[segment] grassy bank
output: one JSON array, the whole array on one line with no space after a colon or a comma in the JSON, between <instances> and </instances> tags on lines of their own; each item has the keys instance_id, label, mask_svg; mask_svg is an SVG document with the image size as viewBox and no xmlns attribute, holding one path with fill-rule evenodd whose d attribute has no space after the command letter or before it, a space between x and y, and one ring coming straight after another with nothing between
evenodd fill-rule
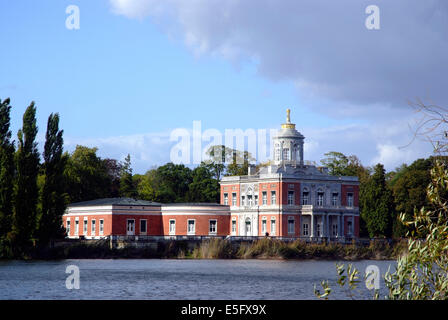
<instances>
[{"instance_id":1,"label":"grassy bank","mask_svg":"<svg viewBox=\"0 0 448 320\"><path fill-rule=\"evenodd\" d=\"M233 242L221 239L203 240L192 247L187 241L174 241L160 242L156 246L135 248L130 246L119 248L110 248L107 240L82 242L50 248L37 249L30 255L29 259L102 259L135 258L167 258L190 259L316 259L339 260L358 260L367 259L380 260L395 259L401 254L406 252L407 244L405 240L394 242L391 246L386 242L373 241L367 246L363 246L354 244L346 245L335 243L326 244L308 243L301 241L288 242L268 238L250 242Z\"/></svg>"},{"instance_id":2,"label":"grassy bank","mask_svg":"<svg viewBox=\"0 0 448 320\"><path fill-rule=\"evenodd\" d=\"M192 252L192 258L226 258L249 259L318 259L341 260L354 260L369 259L380 260L395 259L401 254L405 253L407 246L407 241L396 242L392 245L382 242L372 241L369 246L360 246L355 244L345 245L334 243L327 244L307 243L299 240L292 242L287 242L267 238L250 243L242 243L236 248L224 240L216 239L202 243L200 247Z\"/></svg>"}]
</instances>

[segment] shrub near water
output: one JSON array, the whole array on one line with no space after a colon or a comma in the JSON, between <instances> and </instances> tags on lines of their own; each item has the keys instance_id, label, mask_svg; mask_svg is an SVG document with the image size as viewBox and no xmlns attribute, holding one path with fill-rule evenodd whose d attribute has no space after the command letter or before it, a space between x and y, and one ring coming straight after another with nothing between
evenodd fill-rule
<instances>
[{"instance_id":1,"label":"shrub near water","mask_svg":"<svg viewBox=\"0 0 448 320\"><path fill-rule=\"evenodd\" d=\"M193 258L217 259L221 259L230 258L234 257L234 251L231 242L229 241L217 238L213 238L215 239L206 240L202 242L200 246L194 249L192 254Z\"/></svg>"}]
</instances>

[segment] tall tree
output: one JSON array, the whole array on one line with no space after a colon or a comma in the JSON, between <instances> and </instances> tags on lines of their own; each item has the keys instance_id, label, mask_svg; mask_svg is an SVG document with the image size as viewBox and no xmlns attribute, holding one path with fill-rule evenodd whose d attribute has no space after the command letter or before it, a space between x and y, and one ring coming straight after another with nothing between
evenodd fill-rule
<instances>
[{"instance_id":1,"label":"tall tree","mask_svg":"<svg viewBox=\"0 0 448 320\"><path fill-rule=\"evenodd\" d=\"M173 202L184 202L188 200L186 196L189 189L189 186L192 181L192 170L182 164L167 163L167 164L161 166L156 169L156 174L153 181L156 194L155 201L166 203Z\"/></svg>"},{"instance_id":2,"label":"tall tree","mask_svg":"<svg viewBox=\"0 0 448 320\"><path fill-rule=\"evenodd\" d=\"M62 216L66 208L66 199L64 173L67 157L66 155L63 155L63 130L59 130L59 115L56 113L49 116L47 124L46 139L43 156L44 160L43 168L44 174L44 182L42 196L42 210L39 225L39 239L42 244L48 243L50 239L61 238L64 234L64 230L62 226Z\"/></svg>"},{"instance_id":3,"label":"tall tree","mask_svg":"<svg viewBox=\"0 0 448 320\"><path fill-rule=\"evenodd\" d=\"M119 197L120 195L120 187L122 168L123 167L122 163L115 159L107 158L103 160L104 164L107 169L107 172L109 177L111 181L110 192L110 196L113 197Z\"/></svg>"},{"instance_id":4,"label":"tall tree","mask_svg":"<svg viewBox=\"0 0 448 320\"><path fill-rule=\"evenodd\" d=\"M0 99L0 242L4 239L9 231L11 231L12 223L13 205L12 201L13 197L14 173L15 173L14 160L14 143L11 139L10 122L10 111L11 109L9 97L2 102Z\"/></svg>"},{"instance_id":5,"label":"tall tree","mask_svg":"<svg viewBox=\"0 0 448 320\"><path fill-rule=\"evenodd\" d=\"M409 166L402 166L393 177L389 183L394 196L395 210L396 214L404 213L407 221L411 221L413 217L415 209L431 206L427 195L426 190L431 181L430 171L432 167L432 159L418 159ZM399 216L397 215L394 219L394 235L398 237L404 237L409 228L399 221Z\"/></svg>"},{"instance_id":6,"label":"tall tree","mask_svg":"<svg viewBox=\"0 0 448 320\"><path fill-rule=\"evenodd\" d=\"M206 165L208 166L210 170L212 170L215 177L219 182L225 170L225 165L227 157L226 152L228 152L228 148L227 148L223 145L218 145L216 146L212 146L208 149L206 154L210 157L210 159L203 162L202 163L201 165Z\"/></svg>"},{"instance_id":7,"label":"tall tree","mask_svg":"<svg viewBox=\"0 0 448 320\"><path fill-rule=\"evenodd\" d=\"M122 166L120 185L120 196L123 197L136 198L137 196L137 189L133 179L131 164L131 159L129 154L128 154Z\"/></svg>"},{"instance_id":8,"label":"tall tree","mask_svg":"<svg viewBox=\"0 0 448 320\"><path fill-rule=\"evenodd\" d=\"M37 179L39 167L39 153L37 149L37 142L35 141L38 130L36 122L36 109L34 100L26 110L23 116L23 127L18 133L18 149L16 154L17 174L17 187L13 220L13 232L19 246L26 246L29 242L35 236L37 211L38 194Z\"/></svg>"},{"instance_id":9,"label":"tall tree","mask_svg":"<svg viewBox=\"0 0 448 320\"><path fill-rule=\"evenodd\" d=\"M361 181L369 175L369 169L362 166L360 160L354 155L347 156L339 152L333 151L324 154L325 158L321 160L321 163L329 169L329 174L337 176L357 176Z\"/></svg>"},{"instance_id":10,"label":"tall tree","mask_svg":"<svg viewBox=\"0 0 448 320\"><path fill-rule=\"evenodd\" d=\"M190 202L197 202L218 203L220 195L220 188L218 180L214 176L213 170L206 163L202 163L192 171L192 181L189 186L189 190L187 196L187 200Z\"/></svg>"},{"instance_id":11,"label":"tall tree","mask_svg":"<svg viewBox=\"0 0 448 320\"><path fill-rule=\"evenodd\" d=\"M227 166L226 171L226 176L239 176L248 175L248 170L250 162L254 161L254 159L251 154L247 151L232 150L232 154L231 161Z\"/></svg>"},{"instance_id":12,"label":"tall tree","mask_svg":"<svg viewBox=\"0 0 448 320\"><path fill-rule=\"evenodd\" d=\"M106 166L104 161L96 155L97 149L78 145L73 153L69 157L66 168L65 173L67 184L67 192L69 195L70 202L77 202L91 200L101 198L110 197L111 183L111 178L108 173L108 169Z\"/></svg>"},{"instance_id":13,"label":"tall tree","mask_svg":"<svg viewBox=\"0 0 448 320\"><path fill-rule=\"evenodd\" d=\"M361 208L361 215L365 222L370 237L390 237L392 232L393 216L393 198L392 193L386 184L384 166L381 164L377 164L374 168L374 173L365 184L361 191L360 198Z\"/></svg>"}]
</instances>

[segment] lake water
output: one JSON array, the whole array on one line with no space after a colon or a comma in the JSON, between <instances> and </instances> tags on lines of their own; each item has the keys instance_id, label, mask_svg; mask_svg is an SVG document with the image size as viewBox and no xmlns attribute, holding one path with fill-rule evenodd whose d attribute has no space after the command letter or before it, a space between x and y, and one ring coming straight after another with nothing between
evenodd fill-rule
<instances>
[{"instance_id":1,"label":"lake water","mask_svg":"<svg viewBox=\"0 0 448 320\"><path fill-rule=\"evenodd\" d=\"M316 299L313 292L314 284L320 286L320 280L330 280L334 292L331 297L335 299L346 299L347 295L339 289L335 283L337 276L335 265L336 261L315 261L311 260L297 261L267 260L168 260L164 259L110 260L81 259L79 260L44 261L0 261L0 299L154 299L163 300L172 299L237 300L254 300L271 299L275 300L302 299ZM68 290L66 286L66 268L70 265L78 266L80 273L80 289ZM394 271L395 261L357 261L352 263L363 273L368 265L378 265L382 277L389 267ZM357 297L363 299L371 299L372 294L362 281ZM383 278L380 283L382 295L386 294Z\"/></svg>"}]
</instances>

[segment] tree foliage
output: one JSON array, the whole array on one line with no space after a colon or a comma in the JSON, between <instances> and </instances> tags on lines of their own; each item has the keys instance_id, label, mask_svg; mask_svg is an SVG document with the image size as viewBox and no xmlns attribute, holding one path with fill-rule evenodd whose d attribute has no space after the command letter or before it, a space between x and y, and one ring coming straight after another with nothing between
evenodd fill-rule
<instances>
[{"instance_id":1,"label":"tree foliage","mask_svg":"<svg viewBox=\"0 0 448 320\"><path fill-rule=\"evenodd\" d=\"M14 143L11 139L12 134L10 128L10 113L11 109L9 97L3 101L0 100L0 251L2 251L4 247L4 243L6 242L7 233L10 232L12 226L13 210L13 200L15 168L14 161L14 156L15 150Z\"/></svg>"},{"instance_id":2,"label":"tree foliage","mask_svg":"<svg viewBox=\"0 0 448 320\"><path fill-rule=\"evenodd\" d=\"M24 245L35 237L37 213L38 194L37 181L40 160L40 156L37 147L36 137L38 130L36 122L36 108L33 101L26 110L23 116L23 127L18 133L18 148L16 156L17 172L16 192L15 199L15 204L12 229L15 243L20 246Z\"/></svg>"},{"instance_id":3,"label":"tree foliage","mask_svg":"<svg viewBox=\"0 0 448 320\"><path fill-rule=\"evenodd\" d=\"M44 159L43 169L44 173L44 180L41 204L41 215L39 223L39 240L42 244L46 244L50 239L63 238L65 231L62 225L62 217L66 208L68 195L64 192L65 188L64 172L67 161L67 155L63 155L63 130L59 130L59 115L56 113L49 116L47 124L46 138L43 157Z\"/></svg>"},{"instance_id":4,"label":"tree foliage","mask_svg":"<svg viewBox=\"0 0 448 320\"><path fill-rule=\"evenodd\" d=\"M404 213L408 221L412 219L415 208L419 208L426 207L430 205L429 199L427 197L426 190L431 180L430 173L432 166L432 159L418 159L409 166L402 166L395 174L388 184L393 192L395 212L400 213ZM397 215L393 222L393 234L397 237L404 237L408 231L405 225L399 220Z\"/></svg>"},{"instance_id":5,"label":"tree foliage","mask_svg":"<svg viewBox=\"0 0 448 320\"><path fill-rule=\"evenodd\" d=\"M217 203L219 202L220 194L220 187L219 182L214 176L214 172L207 164L201 163L201 165L195 168L192 172L192 181L189 186L189 190L187 196L188 202L196 202Z\"/></svg>"},{"instance_id":6,"label":"tree foliage","mask_svg":"<svg viewBox=\"0 0 448 320\"><path fill-rule=\"evenodd\" d=\"M374 168L374 172L361 190L360 200L361 214L362 218L365 222L370 237L390 237L392 232L392 224L394 211L393 208L393 198L392 193L386 184L384 166L378 163Z\"/></svg>"},{"instance_id":7,"label":"tree foliage","mask_svg":"<svg viewBox=\"0 0 448 320\"><path fill-rule=\"evenodd\" d=\"M408 252L397 259L397 264L394 272L389 271L385 274L384 279L388 292L386 299L403 300L427 300L448 299L448 163L446 155L448 151L448 136L447 132L448 118L448 109L431 105L426 105L419 101L417 105L418 109L424 116L416 130L416 137L423 136L431 142L434 147L433 163L430 172L430 182L426 189L426 199L421 199L421 193L416 201L430 204L419 207L414 206L412 218L408 217L411 206L405 207L399 217L402 224L407 227L408 247ZM397 177L392 176L391 180L397 180L391 184L397 187L399 193L403 191L399 181L401 175L404 184L408 183L411 188L425 182L425 175L412 179L407 173L406 167L402 167ZM317 297L327 299L331 291L328 282L322 281L322 285L325 292L314 290ZM416 171L425 171L429 164L417 159L411 172ZM376 291L374 298L380 297Z\"/></svg>"},{"instance_id":8,"label":"tree foliage","mask_svg":"<svg viewBox=\"0 0 448 320\"><path fill-rule=\"evenodd\" d=\"M137 192L135 184L133 180L132 170L131 165L131 159L129 153L121 167L120 184L120 197L136 198L137 196Z\"/></svg>"},{"instance_id":9,"label":"tree foliage","mask_svg":"<svg viewBox=\"0 0 448 320\"><path fill-rule=\"evenodd\" d=\"M65 172L65 178L67 182L66 187L66 191L69 195L69 199L71 203L109 197L110 196L111 182L112 180L104 161L96 154L98 149L78 145L73 153L69 155Z\"/></svg>"},{"instance_id":10,"label":"tree foliage","mask_svg":"<svg viewBox=\"0 0 448 320\"><path fill-rule=\"evenodd\" d=\"M448 198L445 193L448 188L448 166L437 159L435 164L431 171L431 180L427 190L427 196L432 208L423 207L414 210L413 218L409 221L405 213L400 215L401 222L410 227L408 233L408 248L407 253L399 257L394 272L388 271L384 276L384 282L388 292L384 299L399 300L448 300ZM340 271L344 266L339 265L337 284L344 288L348 282L349 297L354 298L354 290L359 280L359 271L349 264L351 278L346 281L347 275ZM328 281L321 281L323 292L315 287L315 295L321 299L328 299L332 291ZM380 299L379 292L375 289L373 298ZM427 236L421 238L422 234ZM366 280L368 275L364 275Z\"/></svg>"}]
</instances>

